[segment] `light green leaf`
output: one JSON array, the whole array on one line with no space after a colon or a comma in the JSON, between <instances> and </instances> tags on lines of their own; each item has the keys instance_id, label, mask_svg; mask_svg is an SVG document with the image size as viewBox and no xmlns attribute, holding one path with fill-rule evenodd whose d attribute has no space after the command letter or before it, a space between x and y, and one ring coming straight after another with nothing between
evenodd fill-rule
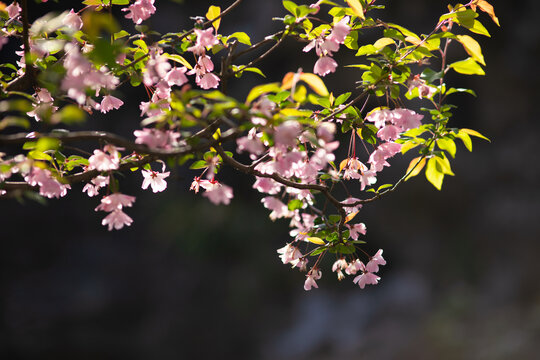
<instances>
[{"instance_id":1,"label":"light green leaf","mask_svg":"<svg viewBox=\"0 0 540 360\"><path fill-rule=\"evenodd\" d=\"M441 190L444 177L444 173L442 167L436 159L436 157L433 157L428 160L425 174L427 179L436 189Z\"/></svg>"},{"instance_id":2,"label":"light green leaf","mask_svg":"<svg viewBox=\"0 0 540 360\"><path fill-rule=\"evenodd\" d=\"M456 72L468 75L485 75L485 73L481 66L472 58L470 56L470 58L450 64L450 68L454 69Z\"/></svg>"}]
</instances>

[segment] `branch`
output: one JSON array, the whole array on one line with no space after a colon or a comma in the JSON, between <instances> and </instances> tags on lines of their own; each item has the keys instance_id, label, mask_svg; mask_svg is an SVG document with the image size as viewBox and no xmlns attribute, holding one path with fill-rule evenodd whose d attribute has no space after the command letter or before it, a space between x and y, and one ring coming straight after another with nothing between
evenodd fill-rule
<instances>
[{"instance_id":1,"label":"branch","mask_svg":"<svg viewBox=\"0 0 540 360\"><path fill-rule=\"evenodd\" d=\"M217 141L213 140L208 143L192 146L185 145L172 149L163 149L151 148L142 144L137 144L115 134L103 131L77 131L79 132L59 133L55 132L47 133L36 133L34 138L27 138L28 133L21 133L10 135L0 135L0 145L19 144L41 138L54 138L66 143L70 143L88 140L103 141L136 153L156 156L162 158L172 157L182 155L191 152L199 151L209 147ZM235 129L231 129L224 133L220 141L231 139L239 135L239 131ZM214 128L213 123L198 133L191 138L207 136L209 132L208 128Z\"/></svg>"}]
</instances>

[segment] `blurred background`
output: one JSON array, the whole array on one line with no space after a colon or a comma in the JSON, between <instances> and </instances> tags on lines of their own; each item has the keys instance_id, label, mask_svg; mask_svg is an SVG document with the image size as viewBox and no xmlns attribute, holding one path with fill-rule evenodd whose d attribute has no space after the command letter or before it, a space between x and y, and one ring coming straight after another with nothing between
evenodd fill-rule
<instances>
[{"instance_id":1,"label":"blurred background","mask_svg":"<svg viewBox=\"0 0 540 360\"><path fill-rule=\"evenodd\" d=\"M289 241L287 221L271 222L257 192L250 188L254 180L224 169L221 180L234 187L235 197L230 206L215 206L187 189L196 171L173 169L167 191L157 194L141 191L142 175L128 176L122 183L123 193L137 195L137 202L127 212L134 220L133 226L112 233L100 225L103 214L92 211L100 200L84 195L76 184L65 199L47 201L45 207L34 202L0 201L2 235L0 245L0 355L2 359L270 359L321 360L346 359L535 359L540 341L540 169L537 154L540 125L537 112L540 1L523 0L518 3L492 0L502 27L498 29L484 13L480 19L493 36L480 39L487 65L487 76L450 76L448 82L455 86L473 88L479 96L457 95L449 100L458 105L454 126L476 129L490 138L492 143L474 138L472 154L460 144L453 167L456 177L446 177L442 192L436 190L420 175L387 198L364 207L355 220L367 223L366 250L371 254L381 247L389 264L381 269L381 284L361 290L348 279L339 283L330 271L324 271L318 290L303 291L304 274L282 265L275 251ZM245 31L255 42L281 28L271 17L286 14L279 1L247 0L222 22L220 34ZM446 1L411 0L398 2L380 1L389 7L376 16L421 33L430 33L439 15L446 11ZM204 15L210 4L226 6L233 1L156 1L157 13L146 23L162 33L191 27L189 16ZM259 65L270 81L279 81L286 71L312 70L316 55L301 56L302 45L290 42ZM117 116L93 118L97 128L129 135L139 126L138 102L145 94L125 88L119 94L127 103ZM361 76L356 69L339 67L339 71L324 78L330 90L337 94L354 89L351 80ZM260 79L253 73L230 85L231 94L241 99ZM393 162L393 167L385 171L386 182L395 181L413 155ZM50 2L40 5L31 2L31 20L60 6ZM358 60L344 51L338 55L340 65L351 64ZM81 9L77 2L60 1L61 5ZM366 42L375 40L380 33L366 33ZM462 48L449 55L463 58ZM0 56L9 57L7 44ZM422 102L413 102L410 107L418 109ZM131 20L122 21L129 29Z\"/></svg>"}]
</instances>

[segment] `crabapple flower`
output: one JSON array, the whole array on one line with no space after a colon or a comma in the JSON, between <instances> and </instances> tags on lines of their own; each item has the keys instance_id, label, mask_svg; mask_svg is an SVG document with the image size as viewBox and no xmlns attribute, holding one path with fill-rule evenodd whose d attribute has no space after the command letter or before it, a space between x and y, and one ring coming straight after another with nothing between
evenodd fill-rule
<instances>
[{"instance_id":1,"label":"crabapple flower","mask_svg":"<svg viewBox=\"0 0 540 360\"><path fill-rule=\"evenodd\" d=\"M348 264L346 260L344 258L340 258L333 264L332 269L333 272L337 272L337 276L339 281L340 281L345 278L345 276L342 271L342 270L346 270L348 268Z\"/></svg>"},{"instance_id":2,"label":"crabapple flower","mask_svg":"<svg viewBox=\"0 0 540 360\"><path fill-rule=\"evenodd\" d=\"M347 228L349 228L349 235L353 240L357 240L358 238L358 234L366 235L366 227L364 223L357 223L359 224L355 224L352 226L348 224L346 224Z\"/></svg>"},{"instance_id":3,"label":"crabapple flower","mask_svg":"<svg viewBox=\"0 0 540 360\"><path fill-rule=\"evenodd\" d=\"M13 2L13 3L6 7L5 10L6 11L7 11L9 18L9 20L11 20L17 17L20 13L22 9L18 4L17 2Z\"/></svg>"},{"instance_id":4,"label":"crabapple flower","mask_svg":"<svg viewBox=\"0 0 540 360\"><path fill-rule=\"evenodd\" d=\"M284 265L285 264L291 263L294 268L298 263L299 259L302 258L303 254L299 251L298 247L295 246L289 243L283 247L277 250L277 253L281 254L279 256Z\"/></svg>"},{"instance_id":5,"label":"crabapple flower","mask_svg":"<svg viewBox=\"0 0 540 360\"><path fill-rule=\"evenodd\" d=\"M377 252L366 265L366 271L371 272L378 272L379 269L379 265L386 265L386 261L382 256L383 250L379 249Z\"/></svg>"},{"instance_id":6,"label":"crabapple flower","mask_svg":"<svg viewBox=\"0 0 540 360\"><path fill-rule=\"evenodd\" d=\"M294 215L294 213L288 209L288 206L275 197L270 196L260 199L266 209L272 210L269 216L271 220L275 220L283 217L288 218Z\"/></svg>"},{"instance_id":7,"label":"crabapple flower","mask_svg":"<svg viewBox=\"0 0 540 360\"><path fill-rule=\"evenodd\" d=\"M81 30L83 26L83 23L81 17L71 9L69 13L65 15L62 21L64 25L65 25L76 31Z\"/></svg>"},{"instance_id":8,"label":"crabapple flower","mask_svg":"<svg viewBox=\"0 0 540 360\"><path fill-rule=\"evenodd\" d=\"M338 64L337 63L334 59L329 56L323 56L318 59L314 66L314 73L320 75L320 76L324 76L330 73L335 72L335 70Z\"/></svg>"},{"instance_id":9,"label":"crabapple flower","mask_svg":"<svg viewBox=\"0 0 540 360\"><path fill-rule=\"evenodd\" d=\"M218 40L213 34L214 27L211 27L205 30L199 29L194 30L197 36L196 44L193 46L188 48L187 50L192 52L197 55L203 55L208 47L219 44Z\"/></svg>"},{"instance_id":10,"label":"crabapple flower","mask_svg":"<svg viewBox=\"0 0 540 360\"><path fill-rule=\"evenodd\" d=\"M304 290L309 291L313 287L318 288L318 286L315 280L319 280L322 276L322 272L316 269L312 269L307 273L306 278L304 285Z\"/></svg>"},{"instance_id":11,"label":"crabapple flower","mask_svg":"<svg viewBox=\"0 0 540 360\"><path fill-rule=\"evenodd\" d=\"M419 114L411 110L407 109L400 108L402 109L397 109L393 110L393 120L394 124L402 128L402 132L410 129L416 128L421 126L421 121L425 115Z\"/></svg>"},{"instance_id":12,"label":"crabapple flower","mask_svg":"<svg viewBox=\"0 0 540 360\"><path fill-rule=\"evenodd\" d=\"M274 195L278 193L283 185L270 178L266 178L256 177L256 180L254 184L253 183L253 188L259 191L259 192L266 193L272 195Z\"/></svg>"},{"instance_id":13,"label":"crabapple flower","mask_svg":"<svg viewBox=\"0 0 540 360\"><path fill-rule=\"evenodd\" d=\"M175 85L181 86L182 85L188 82L188 80L185 74L188 68L184 67L180 67L180 68L175 67L169 71L166 75L164 79L170 86Z\"/></svg>"},{"instance_id":14,"label":"crabapple flower","mask_svg":"<svg viewBox=\"0 0 540 360\"><path fill-rule=\"evenodd\" d=\"M98 149L94 150L94 154L88 159L89 163L89 170L95 169L99 171L106 171L117 170L119 167L119 156L117 151L115 147L110 145L106 145L105 149L110 153L108 154Z\"/></svg>"},{"instance_id":15,"label":"crabapple flower","mask_svg":"<svg viewBox=\"0 0 540 360\"><path fill-rule=\"evenodd\" d=\"M339 22L335 24L330 35L326 38L327 40L334 41L339 44L343 44L345 41L346 36L348 35L351 29L349 25L346 23L348 23L350 19L348 16L344 16Z\"/></svg>"},{"instance_id":16,"label":"crabapple flower","mask_svg":"<svg viewBox=\"0 0 540 360\"><path fill-rule=\"evenodd\" d=\"M99 191L99 189L108 185L109 183L109 177L100 175L92 179L90 183L88 183L83 187L82 192L86 192L89 197L92 197L98 195Z\"/></svg>"},{"instance_id":17,"label":"crabapple flower","mask_svg":"<svg viewBox=\"0 0 540 360\"><path fill-rule=\"evenodd\" d=\"M110 95L107 95L103 97L103 98L100 105L100 110L102 113L106 113L114 109L119 109L124 103L123 101L115 97Z\"/></svg>"},{"instance_id":18,"label":"crabapple flower","mask_svg":"<svg viewBox=\"0 0 540 360\"><path fill-rule=\"evenodd\" d=\"M364 289L365 285L370 285L368 284L376 285L380 279L380 277L379 277L374 274L370 272L363 272L363 273L355 277L353 281L356 285L357 283L361 289Z\"/></svg>"},{"instance_id":19,"label":"crabapple flower","mask_svg":"<svg viewBox=\"0 0 540 360\"><path fill-rule=\"evenodd\" d=\"M212 73L207 73L197 80L196 78L196 83L203 89L205 90L213 88L217 88L219 84L220 78L216 75Z\"/></svg>"},{"instance_id":20,"label":"crabapple flower","mask_svg":"<svg viewBox=\"0 0 540 360\"><path fill-rule=\"evenodd\" d=\"M119 230L126 226L130 226L133 221L131 217L130 217L121 210L119 209L114 210L102 220L102 225L107 226L110 232L113 228Z\"/></svg>"},{"instance_id":21,"label":"crabapple flower","mask_svg":"<svg viewBox=\"0 0 540 360\"><path fill-rule=\"evenodd\" d=\"M135 144L144 144L151 148L165 148L165 149L173 147L177 145L180 133L170 130L164 131L157 129L144 128L141 130L135 130L134 134L136 137Z\"/></svg>"},{"instance_id":22,"label":"crabapple flower","mask_svg":"<svg viewBox=\"0 0 540 360\"><path fill-rule=\"evenodd\" d=\"M207 188L203 196L207 197L210 201L216 205L222 204L228 205L233 197L233 191L231 187L216 182L213 187Z\"/></svg>"},{"instance_id":23,"label":"crabapple flower","mask_svg":"<svg viewBox=\"0 0 540 360\"><path fill-rule=\"evenodd\" d=\"M154 0L138 0L127 8L122 9L122 11L129 11L129 13L125 15L125 18L132 19L134 23L138 25L155 13L156 9L153 4L154 4Z\"/></svg>"},{"instance_id":24,"label":"crabapple flower","mask_svg":"<svg viewBox=\"0 0 540 360\"><path fill-rule=\"evenodd\" d=\"M96 207L95 211L99 210L109 212L116 210L120 210L124 207L131 207L134 201L135 201L135 197L119 193L113 193L113 194L103 197L101 201L101 204Z\"/></svg>"},{"instance_id":25,"label":"crabapple flower","mask_svg":"<svg viewBox=\"0 0 540 360\"><path fill-rule=\"evenodd\" d=\"M36 167L34 167L29 174L25 177L25 181L29 184L33 186L39 186L40 190L39 191L40 195L44 196L48 198L57 198L65 196L67 194L67 190L71 188L69 184L63 184L54 178L49 170Z\"/></svg>"},{"instance_id":26,"label":"crabapple flower","mask_svg":"<svg viewBox=\"0 0 540 360\"><path fill-rule=\"evenodd\" d=\"M301 125L297 122L292 120L288 120L278 126L275 130L274 136L274 140L276 144L284 147L289 147L289 146L293 147L296 145L298 136L299 136L302 130Z\"/></svg>"},{"instance_id":27,"label":"crabapple flower","mask_svg":"<svg viewBox=\"0 0 540 360\"><path fill-rule=\"evenodd\" d=\"M155 171L149 170L141 170L142 174L144 178L142 185L142 189L147 189L150 185L154 193L164 191L168 185L164 179L170 175L170 172L165 172L159 173Z\"/></svg>"}]
</instances>

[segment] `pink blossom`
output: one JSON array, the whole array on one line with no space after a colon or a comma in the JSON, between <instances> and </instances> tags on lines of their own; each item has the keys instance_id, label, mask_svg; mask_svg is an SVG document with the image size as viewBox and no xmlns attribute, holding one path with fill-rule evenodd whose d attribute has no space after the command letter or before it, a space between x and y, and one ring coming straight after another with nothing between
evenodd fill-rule
<instances>
[{"instance_id":1,"label":"pink blossom","mask_svg":"<svg viewBox=\"0 0 540 360\"><path fill-rule=\"evenodd\" d=\"M18 16L22 9L21 8L16 1L12 3L4 9L6 10L10 19L11 20Z\"/></svg>"},{"instance_id":2,"label":"pink blossom","mask_svg":"<svg viewBox=\"0 0 540 360\"><path fill-rule=\"evenodd\" d=\"M339 44L343 44L347 35L348 35L351 29L348 23L350 19L348 16L344 16L339 22L335 24L330 35L326 39L334 41Z\"/></svg>"},{"instance_id":3,"label":"pink blossom","mask_svg":"<svg viewBox=\"0 0 540 360\"><path fill-rule=\"evenodd\" d=\"M89 163L89 170L95 169L99 171L106 171L117 170L119 167L119 155L114 146L108 145L107 144L106 149L110 153L108 154L98 149L94 150L94 154L88 159Z\"/></svg>"},{"instance_id":4,"label":"pink blossom","mask_svg":"<svg viewBox=\"0 0 540 360\"><path fill-rule=\"evenodd\" d=\"M160 80L155 86L154 95L153 93L152 100L153 102L158 101L161 99L167 99L167 101L170 97L171 90L171 86L169 84L166 80Z\"/></svg>"},{"instance_id":5,"label":"pink blossom","mask_svg":"<svg viewBox=\"0 0 540 360\"><path fill-rule=\"evenodd\" d=\"M340 281L345 277L342 271L342 270L346 270L348 268L348 264L346 260L343 258L341 258L334 262L334 263L332 267L332 271L335 272L337 272L338 280L340 280Z\"/></svg>"},{"instance_id":6,"label":"pink blossom","mask_svg":"<svg viewBox=\"0 0 540 360\"><path fill-rule=\"evenodd\" d=\"M203 196L207 197L210 201L216 205L218 205L221 203L228 205L233 197L233 191L231 187L222 184L218 184L210 189L206 190Z\"/></svg>"},{"instance_id":7,"label":"pink blossom","mask_svg":"<svg viewBox=\"0 0 540 360\"><path fill-rule=\"evenodd\" d=\"M166 75L164 79L166 81L167 81L170 86L175 85L176 85L180 86L188 82L188 80L185 74L188 68L184 67L180 67L180 68L175 67L169 71Z\"/></svg>"},{"instance_id":8,"label":"pink blossom","mask_svg":"<svg viewBox=\"0 0 540 360\"><path fill-rule=\"evenodd\" d=\"M32 186L40 186L40 195L50 198L57 198L65 196L67 194L67 190L71 188L70 185L61 183L55 178L54 178L49 170L36 167L34 167L29 174L25 177L25 181Z\"/></svg>"},{"instance_id":9,"label":"pink blossom","mask_svg":"<svg viewBox=\"0 0 540 360\"><path fill-rule=\"evenodd\" d=\"M206 90L209 89L213 88L217 88L219 84L220 78L216 75L212 73L206 73L199 79L196 78L196 82L201 88Z\"/></svg>"},{"instance_id":10,"label":"pink blossom","mask_svg":"<svg viewBox=\"0 0 540 360\"><path fill-rule=\"evenodd\" d=\"M98 195L99 191L99 189L108 185L109 183L109 177L100 175L91 180L91 182L86 184L83 189L82 191L87 193L88 196L91 197Z\"/></svg>"},{"instance_id":11,"label":"pink blossom","mask_svg":"<svg viewBox=\"0 0 540 360\"><path fill-rule=\"evenodd\" d=\"M357 240L358 238L358 234L366 235L366 227L364 223L357 223L359 224L355 224L352 226L348 224L346 224L347 228L349 228L349 237L353 239L353 240Z\"/></svg>"},{"instance_id":12,"label":"pink blossom","mask_svg":"<svg viewBox=\"0 0 540 360\"><path fill-rule=\"evenodd\" d=\"M275 197L270 196L260 199L266 209L272 210L269 216L271 220L275 220L278 218L286 217L286 218L290 217L294 215L294 213L288 209L288 206Z\"/></svg>"},{"instance_id":13,"label":"pink blossom","mask_svg":"<svg viewBox=\"0 0 540 360\"><path fill-rule=\"evenodd\" d=\"M350 275L354 275L359 271L363 271L365 270L365 266L362 261L358 260L360 259L355 259L354 261L350 262L348 266L345 270L346 273Z\"/></svg>"},{"instance_id":14,"label":"pink blossom","mask_svg":"<svg viewBox=\"0 0 540 360\"><path fill-rule=\"evenodd\" d=\"M363 191L367 185L368 186L375 184L377 180L376 176L376 172L373 167L369 170L367 170L361 171L360 175L361 191Z\"/></svg>"},{"instance_id":15,"label":"pink blossom","mask_svg":"<svg viewBox=\"0 0 540 360\"><path fill-rule=\"evenodd\" d=\"M314 73L320 75L320 76L324 76L332 72L335 72L335 70L338 64L337 63L334 59L328 56L323 56L318 59L314 66Z\"/></svg>"},{"instance_id":16,"label":"pink blossom","mask_svg":"<svg viewBox=\"0 0 540 360\"><path fill-rule=\"evenodd\" d=\"M110 232L113 228L119 230L126 226L130 226L133 221L129 216L119 209L115 209L108 215L102 220L102 225L107 226L108 224L108 229Z\"/></svg>"},{"instance_id":17,"label":"pink blossom","mask_svg":"<svg viewBox=\"0 0 540 360\"><path fill-rule=\"evenodd\" d=\"M303 256L301 252L299 251L298 247L288 243L283 247L277 250L277 253L281 254L279 256L284 265L290 263L294 266L293 267L297 264L299 259Z\"/></svg>"},{"instance_id":18,"label":"pink blossom","mask_svg":"<svg viewBox=\"0 0 540 360\"><path fill-rule=\"evenodd\" d=\"M360 204L353 206L348 206L346 205L353 204L359 201L360 199L352 197L350 197L340 203L344 205L344 210L345 210L347 214L349 214L357 212L362 208L362 204Z\"/></svg>"},{"instance_id":19,"label":"pink blossom","mask_svg":"<svg viewBox=\"0 0 540 360\"><path fill-rule=\"evenodd\" d=\"M274 138L275 143L280 146L289 147L289 146L294 147L297 143L297 139L301 132L302 128L300 124L296 121L292 120L288 120L280 125L275 129Z\"/></svg>"},{"instance_id":20,"label":"pink blossom","mask_svg":"<svg viewBox=\"0 0 540 360\"><path fill-rule=\"evenodd\" d=\"M83 23L81 17L71 9L69 13L64 16L63 20L63 24L71 28L76 31L82 29Z\"/></svg>"},{"instance_id":21,"label":"pink blossom","mask_svg":"<svg viewBox=\"0 0 540 360\"><path fill-rule=\"evenodd\" d=\"M405 131L414 128L421 127L421 121L425 115L420 114L408 109L393 109L394 124L400 127Z\"/></svg>"},{"instance_id":22,"label":"pink blossom","mask_svg":"<svg viewBox=\"0 0 540 360\"><path fill-rule=\"evenodd\" d=\"M379 277L374 274L370 272L365 272L355 277L353 281L356 285L357 283L361 289L364 289L365 285L370 285L368 284L376 285L380 279L380 277Z\"/></svg>"},{"instance_id":23,"label":"pink blossom","mask_svg":"<svg viewBox=\"0 0 540 360\"><path fill-rule=\"evenodd\" d=\"M53 102L54 100L48 90L44 88L42 88L38 91L37 91L35 95L38 100L38 103L46 103Z\"/></svg>"},{"instance_id":24,"label":"pink blossom","mask_svg":"<svg viewBox=\"0 0 540 360\"><path fill-rule=\"evenodd\" d=\"M315 280L319 280L322 276L322 272L316 269L311 269L306 276L306 280L304 284L304 290L309 291L313 287L318 288L318 286Z\"/></svg>"},{"instance_id":25,"label":"pink blossom","mask_svg":"<svg viewBox=\"0 0 540 360\"><path fill-rule=\"evenodd\" d=\"M127 9L125 8L121 10L130 12L124 16L127 18L132 19L135 24L141 24L144 20L148 19L151 15L155 13L156 9L153 5L155 0L137 0L134 4L130 5Z\"/></svg>"},{"instance_id":26,"label":"pink blossom","mask_svg":"<svg viewBox=\"0 0 540 360\"><path fill-rule=\"evenodd\" d=\"M265 193L272 195L277 194L280 190L282 186L283 185L279 183L273 180L274 179L266 178L256 177L256 181L252 187L260 192Z\"/></svg>"},{"instance_id":27,"label":"pink blossom","mask_svg":"<svg viewBox=\"0 0 540 360\"><path fill-rule=\"evenodd\" d=\"M328 122L322 122L318 124L317 131L317 137L322 140L326 143L329 143L333 141L334 135L336 131L336 126L334 123Z\"/></svg>"},{"instance_id":28,"label":"pink blossom","mask_svg":"<svg viewBox=\"0 0 540 360\"><path fill-rule=\"evenodd\" d=\"M102 211L111 212L115 210L120 210L124 207L131 207L134 201L135 201L135 197L119 193L113 193L113 194L103 197L101 201L101 204L96 207L95 211L101 210Z\"/></svg>"},{"instance_id":29,"label":"pink blossom","mask_svg":"<svg viewBox=\"0 0 540 360\"><path fill-rule=\"evenodd\" d=\"M157 129L145 128L141 130L135 130L134 134L136 137L135 143L140 144L144 144L151 148L167 148L169 144L174 143L180 135L179 133L174 133L174 139L171 135L173 132L169 130L168 131L164 131Z\"/></svg>"},{"instance_id":30,"label":"pink blossom","mask_svg":"<svg viewBox=\"0 0 540 360\"><path fill-rule=\"evenodd\" d=\"M143 81L146 86L152 86L165 78L171 67L170 63L169 63L167 58L159 54L159 50L152 50L151 54L152 54L146 65L146 70L143 75Z\"/></svg>"},{"instance_id":31,"label":"pink blossom","mask_svg":"<svg viewBox=\"0 0 540 360\"><path fill-rule=\"evenodd\" d=\"M123 101L115 97L110 95L107 95L103 97L103 98L100 105L100 109L102 113L106 113L111 110L120 108L124 103Z\"/></svg>"},{"instance_id":32,"label":"pink blossom","mask_svg":"<svg viewBox=\"0 0 540 360\"><path fill-rule=\"evenodd\" d=\"M214 27L211 27L205 30L197 29L194 30L197 36L196 44L193 46L188 48L187 50L192 52L197 55L201 55L205 53L205 49L208 47L219 44L218 40L213 34Z\"/></svg>"},{"instance_id":33,"label":"pink blossom","mask_svg":"<svg viewBox=\"0 0 540 360\"><path fill-rule=\"evenodd\" d=\"M400 127L393 125L387 125L383 127L377 132L377 135L381 140L386 141L391 141L395 140L399 137L399 133L403 131Z\"/></svg>"},{"instance_id":34,"label":"pink blossom","mask_svg":"<svg viewBox=\"0 0 540 360\"><path fill-rule=\"evenodd\" d=\"M381 128L385 126L387 122L393 122L393 114L391 110L387 109L380 109L378 110L370 113L365 119L366 120L374 123L376 127L380 129Z\"/></svg>"},{"instance_id":35,"label":"pink blossom","mask_svg":"<svg viewBox=\"0 0 540 360\"><path fill-rule=\"evenodd\" d=\"M258 154L259 155L261 154L266 150L263 144L259 138L261 136L256 132L256 128L252 128L248 133L248 135L237 139L237 150L239 153L246 150L251 153L250 157L254 160Z\"/></svg>"},{"instance_id":36,"label":"pink blossom","mask_svg":"<svg viewBox=\"0 0 540 360\"><path fill-rule=\"evenodd\" d=\"M376 273L374 272L378 272L379 268L379 265L386 265L386 261L382 256L383 250L379 249L375 255L369 261L366 266L366 271Z\"/></svg>"},{"instance_id":37,"label":"pink blossom","mask_svg":"<svg viewBox=\"0 0 540 360\"><path fill-rule=\"evenodd\" d=\"M154 193L164 191L168 185L164 179L170 175L170 172L164 172L160 173L150 170L141 170L142 174L144 178L142 185L142 189L147 189L150 185Z\"/></svg>"}]
</instances>

